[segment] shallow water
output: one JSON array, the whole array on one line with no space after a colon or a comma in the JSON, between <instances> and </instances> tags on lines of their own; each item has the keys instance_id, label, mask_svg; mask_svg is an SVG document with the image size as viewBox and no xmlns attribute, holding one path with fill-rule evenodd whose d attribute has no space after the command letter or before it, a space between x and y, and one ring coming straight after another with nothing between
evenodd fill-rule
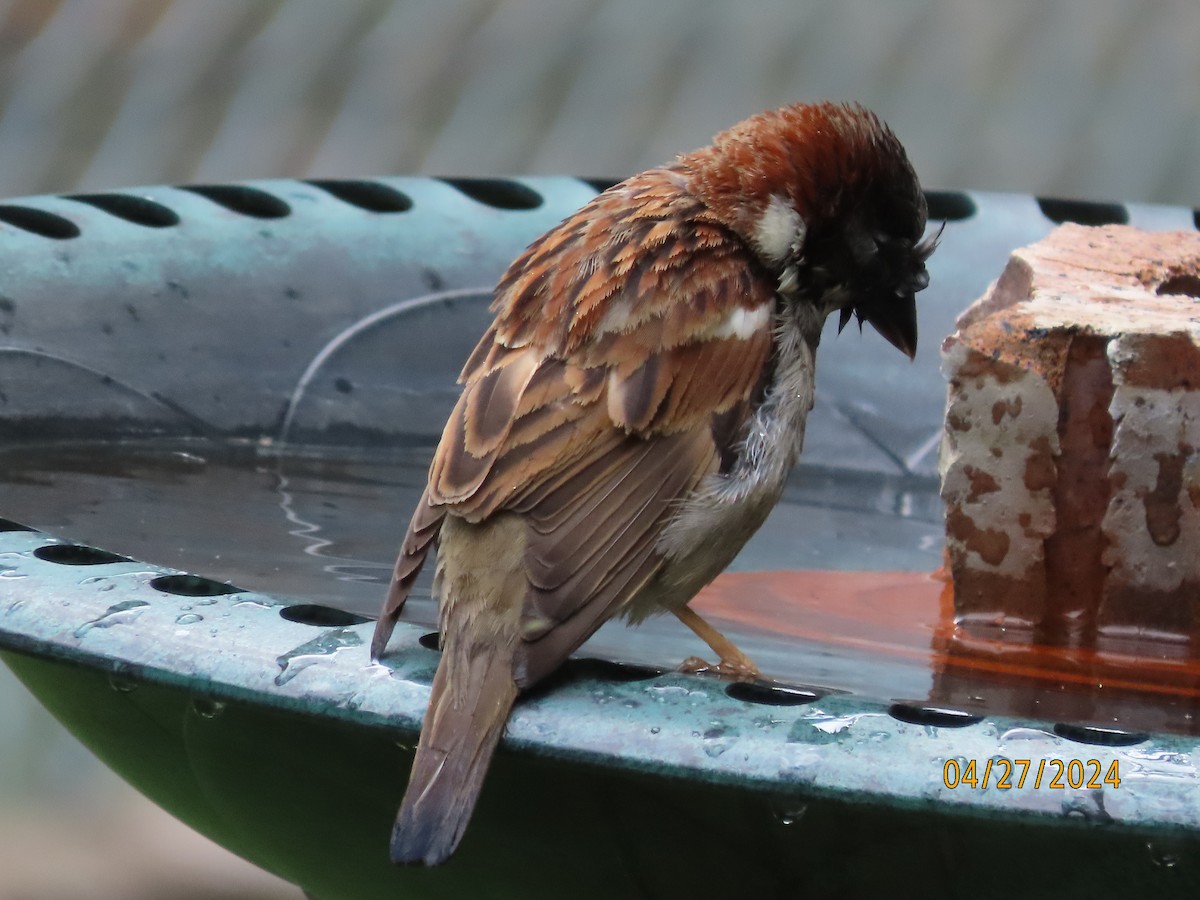
<instances>
[{"instance_id":1,"label":"shallow water","mask_svg":"<svg viewBox=\"0 0 1200 900\"><path fill-rule=\"evenodd\" d=\"M233 583L243 588L304 597L360 613L375 614L407 518L423 487L432 448L415 448L388 453L298 448L279 451L266 444L168 443L75 444L19 449L0 454L0 515L64 538ZM731 568L735 571L779 569L926 570L939 564L942 540L936 487L928 479L836 474L798 470L776 512Z\"/></svg>"},{"instance_id":2,"label":"shallow water","mask_svg":"<svg viewBox=\"0 0 1200 900\"><path fill-rule=\"evenodd\" d=\"M151 442L23 448L0 454L0 515L63 538L264 592L321 603L372 616L378 611L404 527L423 486L432 448L423 447L386 453L296 448L281 451L269 445L196 442L157 444ZM798 469L778 509L731 567L731 571L828 569L929 571L939 563L942 543L936 487L930 480L868 475L849 476ZM654 642L673 633L687 640L685 656L700 652L687 631L664 619L666 636L651 622L646 636L617 625L612 641L616 655L673 665L681 658L654 649ZM407 620L431 624L436 620L425 573L406 610ZM832 674L823 664L812 678Z\"/></svg>"},{"instance_id":3,"label":"shallow water","mask_svg":"<svg viewBox=\"0 0 1200 900\"><path fill-rule=\"evenodd\" d=\"M781 681L917 703L940 702L980 712L1194 733L1199 678L1176 667L1143 672L1138 661L965 641L954 625L942 584L929 576L942 562L941 506L933 479L801 467L794 473L781 504L723 577L693 603L756 661L764 673ZM26 447L0 453L0 515L57 536L274 595L375 616L384 594L396 547L425 479L431 447L372 452L193 441ZM705 655L708 650L671 616L635 628L609 623L580 651L586 655L671 668L690 655ZM425 573L404 613L406 620L430 626L437 620Z\"/></svg>"}]
</instances>

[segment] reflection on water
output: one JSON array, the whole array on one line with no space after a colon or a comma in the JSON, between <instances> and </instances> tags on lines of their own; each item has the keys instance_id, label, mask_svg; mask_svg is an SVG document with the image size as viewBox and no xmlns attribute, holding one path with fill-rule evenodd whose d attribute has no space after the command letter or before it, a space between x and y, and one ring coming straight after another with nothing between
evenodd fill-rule
<instances>
[{"instance_id":1,"label":"reflection on water","mask_svg":"<svg viewBox=\"0 0 1200 900\"><path fill-rule=\"evenodd\" d=\"M150 444L72 445L0 455L0 515L62 537L235 584L243 588L302 598L373 615L390 571L390 557L408 506L418 498L425 454L398 454L383 462L277 455L251 444L188 443L159 447Z\"/></svg>"},{"instance_id":2,"label":"reflection on water","mask_svg":"<svg viewBox=\"0 0 1200 900\"><path fill-rule=\"evenodd\" d=\"M942 561L941 508L933 479L801 469L795 473L780 506L730 569L693 604L747 651L764 672L782 681L919 704L929 702L994 713L1156 731L1199 732L1194 714L1200 694L1200 667L1187 659L1156 657L1153 647L1142 647L1137 655L1062 650L978 639L953 626L950 594L932 573ZM12 450L0 455L0 515L71 540L256 590L373 616L377 612L404 525L424 483L431 447L409 448L387 453L308 451L251 444L189 442L170 444L73 445ZM618 622L605 626L584 649L585 654L665 668L706 649L670 616L631 630ZM436 621L426 573L406 610L406 619L428 625Z\"/></svg>"},{"instance_id":3,"label":"reflection on water","mask_svg":"<svg viewBox=\"0 0 1200 900\"><path fill-rule=\"evenodd\" d=\"M403 529L423 486L432 448L420 447L380 453L289 450L279 453L271 446L190 442L159 446L149 443L69 445L10 451L0 456L0 515L62 537L256 590L303 598L368 615L376 614ZM928 480L862 476L850 478L814 471L797 474L780 507L734 565L735 570L794 569L928 570L940 561L941 534L935 486Z\"/></svg>"}]
</instances>

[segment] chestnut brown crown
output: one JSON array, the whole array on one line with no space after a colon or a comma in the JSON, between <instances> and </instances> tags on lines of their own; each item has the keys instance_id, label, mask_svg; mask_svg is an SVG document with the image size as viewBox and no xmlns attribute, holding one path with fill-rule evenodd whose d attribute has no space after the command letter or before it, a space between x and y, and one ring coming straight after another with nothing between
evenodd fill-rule
<instances>
[{"instance_id":1,"label":"chestnut brown crown","mask_svg":"<svg viewBox=\"0 0 1200 900\"><path fill-rule=\"evenodd\" d=\"M711 146L680 157L674 167L688 179L689 188L750 245L755 247L762 262L779 278L783 296L818 305L823 315L840 309L839 331L854 316L873 325L883 337L911 357L916 349L915 294L929 284L925 262L936 246L937 236L922 241L927 219L926 202L916 175L898 138L875 114L856 104L797 104L759 114L716 136ZM790 238L768 231L790 228Z\"/></svg>"}]
</instances>

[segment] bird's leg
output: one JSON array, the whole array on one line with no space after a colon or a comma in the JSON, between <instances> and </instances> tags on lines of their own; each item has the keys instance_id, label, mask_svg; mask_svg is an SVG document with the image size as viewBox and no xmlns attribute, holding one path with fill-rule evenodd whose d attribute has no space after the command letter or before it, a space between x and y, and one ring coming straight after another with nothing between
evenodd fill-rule
<instances>
[{"instance_id":1,"label":"bird's leg","mask_svg":"<svg viewBox=\"0 0 1200 900\"><path fill-rule=\"evenodd\" d=\"M682 662L679 671L694 673L710 672L739 681L753 681L760 677L759 669L737 646L687 605L672 610L676 616L710 647L719 656L719 663L713 665L698 657L692 656Z\"/></svg>"}]
</instances>

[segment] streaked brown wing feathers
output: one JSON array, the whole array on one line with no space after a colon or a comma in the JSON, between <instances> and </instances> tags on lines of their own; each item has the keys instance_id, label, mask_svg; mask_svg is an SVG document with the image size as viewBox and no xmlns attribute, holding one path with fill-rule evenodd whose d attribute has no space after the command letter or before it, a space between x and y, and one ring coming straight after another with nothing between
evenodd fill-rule
<instances>
[{"instance_id":1,"label":"streaked brown wing feathers","mask_svg":"<svg viewBox=\"0 0 1200 900\"><path fill-rule=\"evenodd\" d=\"M429 505L427 490L422 495L416 506L397 559L385 604L376 625L372 640L371 651L372 658L379 658L398 620L413 585L421 571L431 546L439 534L446 510Z\"/></svg>"},{"instance_id":2,"label":"streaked brown wing feathers","mask_svg":"<svg viewBox=\"0 0 1200 900\"><path fill-rule=\"evenodd\" d=\"M518 677L532 683L553 669L607 619L618 613L662 564L655 550L657 538L675 503L716 466L714 447L706 435L693 433L659 438L651 441L629 438L579 474L590 485L605 484L581 504L574 502L579 497L570 481L546 498L546 507L567 511L550 530L534 510L525 559L531 587L526 596L524 641L517 651Z\"/></svg>"},{"instance_id":3,"label":"streaked brown wing feathers","mask_svg":"<svg viewBox=\"0 0 1200 900\"><path fill-rule=\"evenodd\" d=\"M596 572L597 567L623 558L636 543L648 536L652 544L660 521L668 512L671 504L716 466L711 441L686 435L677 435L651 441L629 438L579 472L584 490L578 490L573 478L543 502L550 515L543 517L541 505L530 512L526 565L531 584L545 591L557 591L559 602L577 603L592 592L582 587L584 582L598 583L604 577ZM564 611L543 608L539 611L559 622Z\"/></svg>"},{"instance_id":4,"label":"streaked brown wing feathers","mask_svg":"<svg viewBox=\"0 0 1200 900\"><path fill-rule=\"evenodd\" d=\"M436 505L460 502L470 498L483 482L497 457L502 451L526 388L537 369L538 361L530 352L509 352L497 366L478 374L465 388L448 419L439 448L431 465L428 490L430 501Z\"/></svg>"},{"instance_id":5,"label":"streaked brown wing feathers","mask_svg":"<svg viewBox=\"0 0 1200 900\"><path fill-rule=\"evenodd\" d=\"M660 566L655 544L675 504L728 457L754 401L771 347L770 312L776 299L768 281L748 275L757 264L751 252L716 225L694 199L678 191L673 175L661 171L642 174L611 194L600 195L580 213L532 245L501 280L493 307L497 317L463 370L464 391L449 420L431 468L428 495L432 510L478 522L504 509L525 515L528 527L526 625L519 665L530 681L551 670L604 620L619 612Z\"/></svg>"}]
</instances>

